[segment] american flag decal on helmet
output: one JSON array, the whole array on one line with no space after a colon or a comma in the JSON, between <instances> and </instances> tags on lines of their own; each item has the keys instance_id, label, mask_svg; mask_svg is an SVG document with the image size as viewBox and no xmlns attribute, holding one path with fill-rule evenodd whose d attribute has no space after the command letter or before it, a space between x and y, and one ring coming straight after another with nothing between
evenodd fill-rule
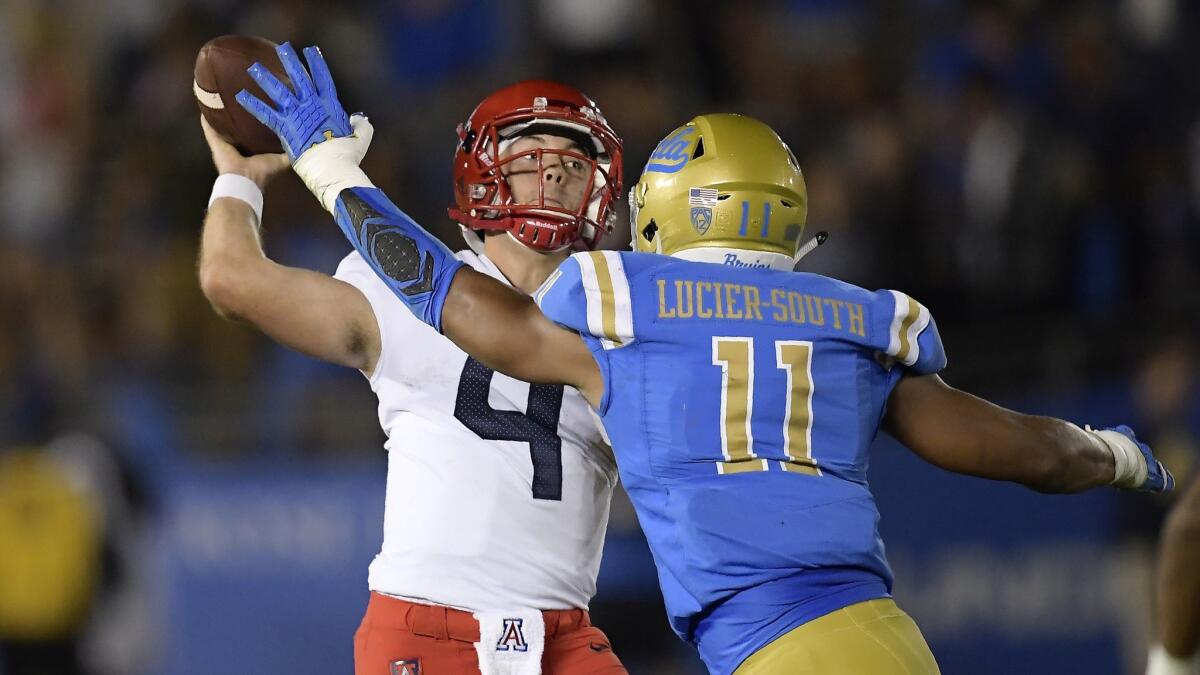
<instances>
[{"instance_id":1,"label":"american flag decal on helmet","mask_svg":"<svg viewBox=\"0 0 1200 675\"><path fill-rule=\"evenodd\" d=\"M714 188L699 188L693 187L689 189L689 206L713 207L717 205L718 199L718 190Z\"/></svg>"}]
</instances>

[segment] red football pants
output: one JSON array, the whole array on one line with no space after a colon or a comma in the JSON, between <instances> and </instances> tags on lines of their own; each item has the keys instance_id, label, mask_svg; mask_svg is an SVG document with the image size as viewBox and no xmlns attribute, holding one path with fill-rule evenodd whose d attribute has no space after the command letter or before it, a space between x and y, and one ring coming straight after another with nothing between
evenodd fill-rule
<instances>
[{"instance_id":1,"label":"red football pants","mask_svg":"<svg viewBox=\"0 0 1200 675\"><path fill-rule=\"evenodd\" d=\"M473 644L479 640L479 625L471 613L441 606L412 603L371 592L368 608L354 639L355 675L454 675L479 673L478 658ZM584 609L543 611L546 638L542 662L542 675L615 675L628 673L612 650L608 639L601 630L591 625L588 613Z\"/></svg>"}]
</instances>

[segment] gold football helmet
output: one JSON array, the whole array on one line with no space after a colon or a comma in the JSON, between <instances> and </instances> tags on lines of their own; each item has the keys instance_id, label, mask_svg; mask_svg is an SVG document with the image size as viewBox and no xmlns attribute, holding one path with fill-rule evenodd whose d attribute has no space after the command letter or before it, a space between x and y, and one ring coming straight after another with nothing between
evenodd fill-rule
<instances>
[{"instance_id":1,"label":"gold football helmet","mask_svg":"<svg viewBox=\"0 0 1200 675\"><path fill-rule=\"evenodd\" d=\"M770 127L754 118L735 114L711 114L698 116L670 133L654 150L639 179L629 192L633 250L673 255L685 251L697 254L719 254L730 249L750 254L750 259L791 259L796 253L807 217L807 193L803 176L793 153ZM692 258L714 260L714 256L683 255Z\"/></svg>"}]
</instances>

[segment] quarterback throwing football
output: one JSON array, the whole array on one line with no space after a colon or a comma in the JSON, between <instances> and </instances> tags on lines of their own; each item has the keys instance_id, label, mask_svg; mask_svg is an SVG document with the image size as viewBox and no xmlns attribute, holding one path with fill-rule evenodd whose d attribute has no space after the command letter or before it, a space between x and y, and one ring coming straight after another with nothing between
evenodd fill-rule
<instances>
[{"instance_id":1,"label":"quarterback throwing football","mask_svg":"<svg viewBox=\"0 0 1200 675\"><path fill-rule=\"evenodd\" d=\"M792 272L808 208L803 178L793 154L766 124L738 115L702 115L673 131L655 150L630 196L635 252L581 252L565 260L531 299L465 265L392 204L357 167L370 135L363 123L352 126L331 88L319 51L305 51L318 84L313 86L291 50L281 51L297 90L260 78L273 104L242 97L245 106L278 134L297 157L294 168L396 297L424 321L489 366L532 382L572 384L600 414L653 555L671 623L679 635L695 645L713 674L928 675L939 669L917 626L891 599L892 578L878 533L879 515L866 480L867 450L880 428L886 428L919 456L955 472L1019 482L1044 492L1071 492L1107 484L1141 490L1170 490L1172 478L1126 427L1092 432L1058 419L1020 415L949 387L937 376L947 359L930 310L897 290L871 292L823 276ZM540 150L532 155L542 172L556 161Z\"/></svg>"},{"instance_id":2,"label":"quarterback throwing football","mask_svg":"<svg viewBox=\"0 0 1200 675\"><path fill-rule=\"evenodd\" d=\"M416 675L420 673L625 673L603 633L591 625L586 608L594 592L616 468L592 412L578 391L555 384L530 384L494 372L413 316L357 251L345 257L334 276L279 265L264 257L259 237L262 186L289 165L286 155L243 156L202 121L219 174L204 225L200 261L201 288L220 314L245 319L281 343L310 355L364 372L378 398L379 421L387 434L388 466L383 545L369 569L370 602L354 641L357 675ZM588 249L611 224L613 203L621 188L621 143L592 101L577 90L553 82L535 81L514 84L484 99L460 130L455 162L455 214L471 247L453 258L515 292L532 293L572 250ZM405 242L380 232L384 263L404 264Z\"/></svg>"}]
</instances>

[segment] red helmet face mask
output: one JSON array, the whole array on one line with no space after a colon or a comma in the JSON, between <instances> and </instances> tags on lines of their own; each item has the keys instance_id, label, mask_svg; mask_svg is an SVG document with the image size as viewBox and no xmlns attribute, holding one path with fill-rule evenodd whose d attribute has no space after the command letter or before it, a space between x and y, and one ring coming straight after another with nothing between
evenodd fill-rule
<instances>
[{"instance_id":1,"label":"red helmet face mask","mask_svg":"<svg viewBox=\"0 0 1200 675\"><path fill-rule=\"evenodd\" d=\"M466 123L458 127L459 142L455 156L454 173L455 206L449 209L450 216L468 230L504 230L523 245L543 253L569 248L592 249L602 235L612 231L616 217L614 209L622 188L622 144L592 100L575 88L548 81L535 80L517 83L492 94L475 109ZM505 155L518 138L537 134L563 137L573 142L569 150L540 147ZM561 203L562 199L546 196L547 180L567 181L583 187L579 203ZM518 204L509 182L509 177L537 172L537 195Z\"/></svg>"}]
</instances>

